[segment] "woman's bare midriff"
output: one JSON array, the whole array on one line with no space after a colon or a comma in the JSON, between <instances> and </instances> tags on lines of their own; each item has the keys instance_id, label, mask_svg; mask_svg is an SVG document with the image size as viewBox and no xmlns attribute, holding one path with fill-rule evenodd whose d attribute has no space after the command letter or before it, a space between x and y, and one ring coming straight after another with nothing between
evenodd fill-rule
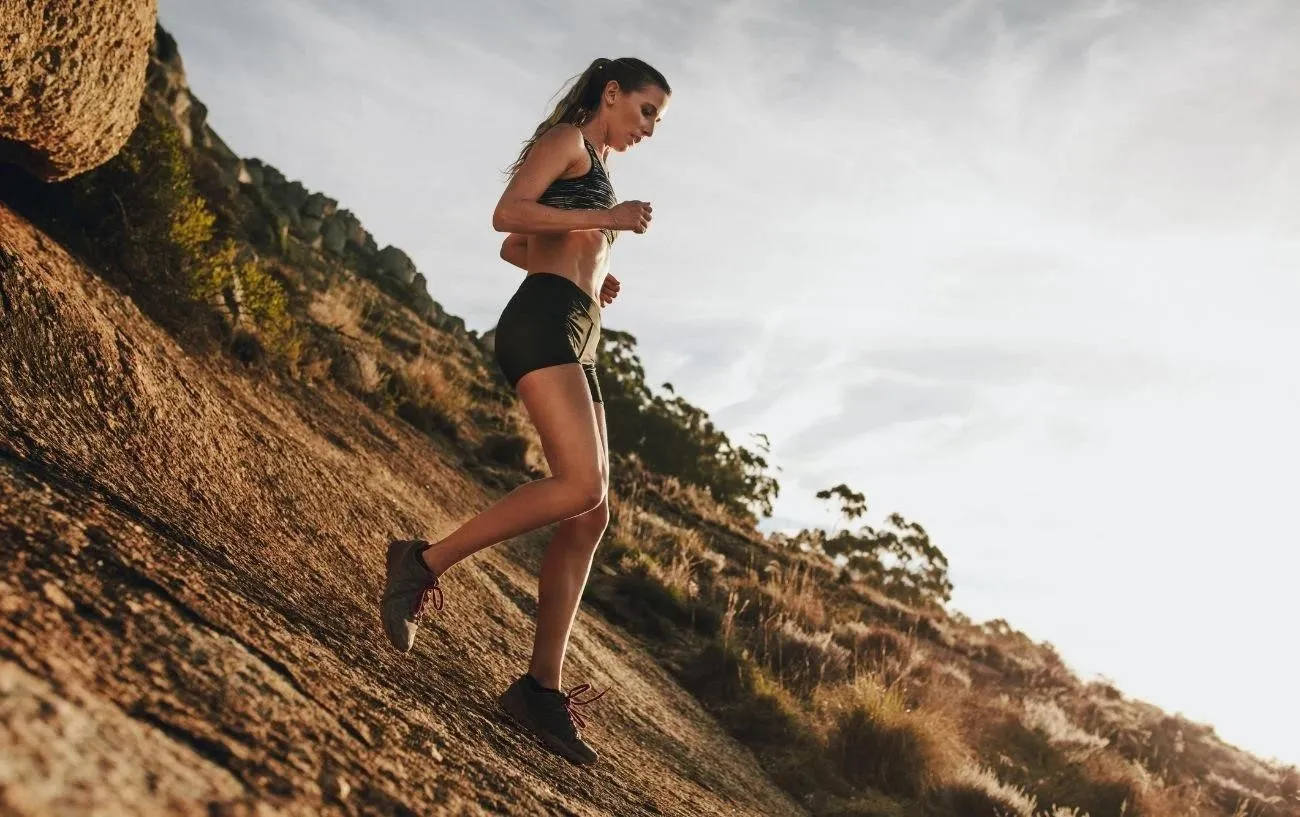
<instances>
[{"instance_id":1,"label":"woman's bare midriff","mask_svg":"<svg viewBox=\"0 0 1300 817\"><path fill-rule=\"evenodd\" d=\"M528 256L528 273L553 273L567 278L596 300L608 268L609 244L601 230L585 230L559 234L540 234L529 236Z\"/></svg>"}]
</instances>

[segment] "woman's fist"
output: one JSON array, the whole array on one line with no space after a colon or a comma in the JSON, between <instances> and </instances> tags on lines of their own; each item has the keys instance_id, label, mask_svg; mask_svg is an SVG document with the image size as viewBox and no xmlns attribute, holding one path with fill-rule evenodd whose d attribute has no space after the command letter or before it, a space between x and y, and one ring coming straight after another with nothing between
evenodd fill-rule
<instances>
[{"instance_id":1,"label":"woman's fist","mask_svg":"<svg viewBox=\"0 0 1300 817\"><path fill-rule=\"evenodd\" d=\"M612 228L621 231L630 231L638 233L646 233L652 217L652 208L649 203L640 201L630 200L619 203L610 209Z\"/></svg>"}]
</instances>

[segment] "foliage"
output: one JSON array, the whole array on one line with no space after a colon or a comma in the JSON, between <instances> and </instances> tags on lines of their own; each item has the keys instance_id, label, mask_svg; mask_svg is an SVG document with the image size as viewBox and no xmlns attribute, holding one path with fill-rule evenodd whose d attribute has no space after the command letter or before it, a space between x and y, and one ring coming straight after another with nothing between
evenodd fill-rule
<instances>
[{"instance_id":1,"label":"foliage","mask_svg":"<svg viewBox=\"0 0 1300 817\"><path fill-rule=\"evenodd\" d=\"M767 439L759 434L752 448L736 444L712 422L707 413L673 392L671 384L664 384L662 393L656 393L647 385L645 371L637 355L635 337L623 332L604 330L601 341L599 379L609 426L619 431L610 437L613 452L637 455L650 471L677 477L681 482L706 489L721 504L769 517L780 488L768 463L769 447Z\"/></svg>"},{"instance_id":2,"label":"foliage","mask_svg":"<svg viewBox=\"0 0 1300 817\"><path fill-rule=\"evenodd\" d=\"M297 357L299 342L284 286L254 257L233 240L219 236L218 219L197 189L188 154L175 127L146 103L142 104L138 126L121 151L110 162L62 184L49 186L41 191L41 205L49 221L76 232L68 238L98 266L107 278L125 290L145 313L170 329L188 332L215 325L219 307L234 308L258 330L260 343L281 359L292 361ZM231 297L239 292L237 304Z\"/></svg>"},{"instance_id":3,"label":"foliage","mask_svg":"<svg viewBox=\"0 0 1300 817\"><path fill-rule=\"evenodd\" d=\"M830 532L820 529L805 529L783 539L786 545L819 553L846 566L858 578L864 579L899 601L912 605L944 605L950 600L953 586L948 578L948 558L931 540L923 527L895 513L888 516L884 525L877 529L864 524L855 531L843 529ZM839 498L843 518L851 521L864 516L868 510L865 495L841 484L815 494L821 499Z\"/></svg>"}]
</instances>

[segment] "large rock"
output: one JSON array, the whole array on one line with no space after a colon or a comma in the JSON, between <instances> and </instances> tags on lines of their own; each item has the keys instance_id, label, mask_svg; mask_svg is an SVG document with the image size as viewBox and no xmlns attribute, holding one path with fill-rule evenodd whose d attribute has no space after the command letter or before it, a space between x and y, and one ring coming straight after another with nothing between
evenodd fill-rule
<instances>
[{"instance_id":1,"label":"large rock","mask_svg":"<svg viewBox=\"0 0 1300 817\"><path fill-rule=\"evenodd\" d=\"M0 0L0 162L16 163L47 182L67 178L103 164L120 150L135 128L156 21L156 0Z\"/></svg>"},{"instance_id":2,"label":"large rock","mask_svg":"<svg viewBox=\"0 0 1300 817\"><path fill-rule=\"evenodd\" d=\"M348 234L342 219L334 215L324 219L321 229L322 246L325 251L334 255L341 255L347 243Z\"/></svg>"},{"instance_id":3,"label":"large rock","mask_svg":"<svg viewBox=\"0 0 1300 817\"><path fill-rule=\"evenodd\" d=\"M309 195L302 207L302 214L306 217L324 219L334 214L337 208L337 201L329 198L323 194L317 192Z\"/></svg>"},{"instance_id":4,"label":"large rock","mask_svg":"<svg viewBox=\"0 0 1300 817\"><path fill-rule=\"evenodd\" d=\"M378 253L378 262L382 273L393 278L405 285L411 285L415 278L417 271L414 263L406 253L399 248L389 245Z\"/></svg>"}]
</instances>

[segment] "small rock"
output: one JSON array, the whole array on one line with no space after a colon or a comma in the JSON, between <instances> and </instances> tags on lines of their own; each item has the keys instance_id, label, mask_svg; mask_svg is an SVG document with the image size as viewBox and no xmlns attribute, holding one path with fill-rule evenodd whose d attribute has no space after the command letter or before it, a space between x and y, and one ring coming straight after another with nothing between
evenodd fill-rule
<instances>
[{"instance_id":1,"label":"small rock","mask_svg":"<svg viewBox=\"0 0 1300 817\"><path fill-rule=\"evenodd\" d=\"M328 794L341 802L346 800L350 794L351 787L348 781L341 774L328 781L327 788Z\"/></svg>"},{"instance_id":2,"label":"small rock","mask_svg":"<svg viewBox=\"0 0 1300 817\"><path fill-rule=\"evenodd\" d=\"M42 592L49 601L56 606L67 611L71 611L75 610L75 603L67 595L57 583L51 581L45 583L42 588Z\"/></svg>"}]
</instances>

